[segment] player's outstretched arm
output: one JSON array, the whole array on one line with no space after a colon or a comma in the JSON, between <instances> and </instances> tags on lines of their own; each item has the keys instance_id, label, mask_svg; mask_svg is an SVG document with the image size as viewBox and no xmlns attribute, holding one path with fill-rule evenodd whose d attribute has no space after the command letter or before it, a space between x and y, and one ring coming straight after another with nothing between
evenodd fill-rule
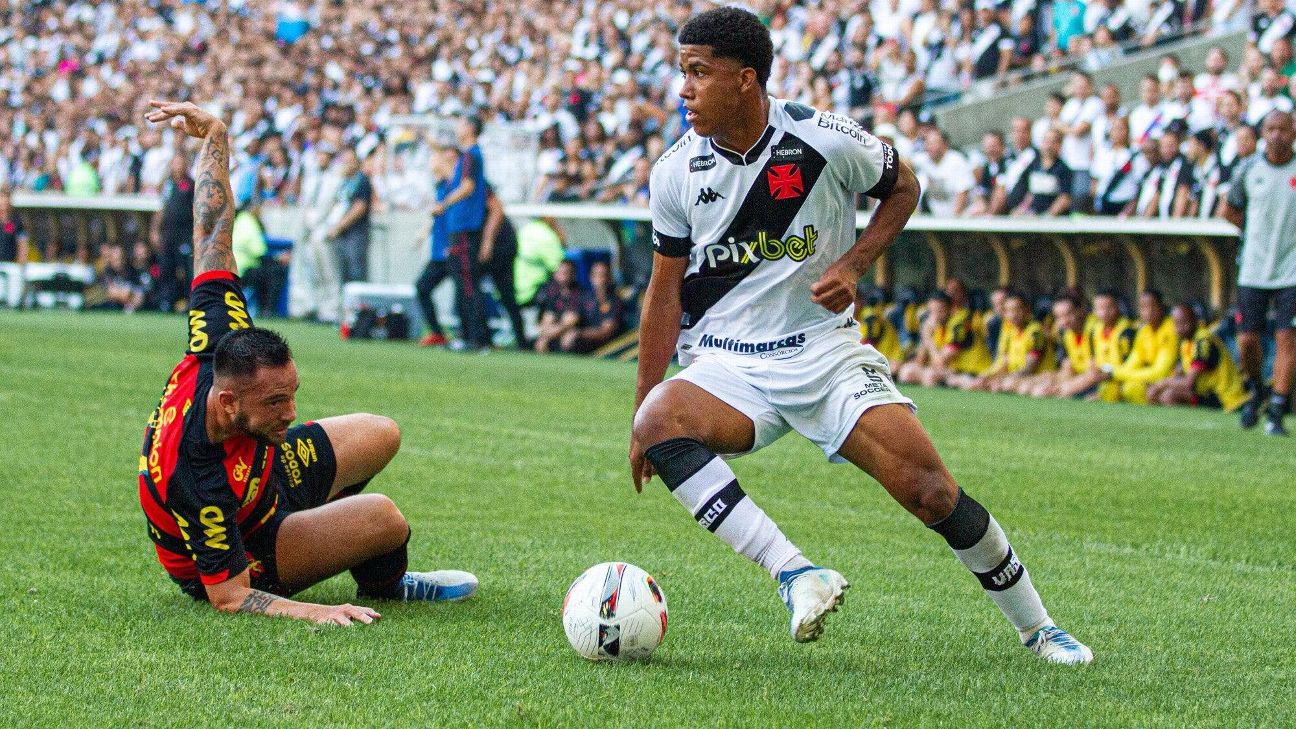
<instances>
[{"instance_id":1,"label":"player's outstretched arm","mask_svg":"<svg viewBox=\"0 0 1296 729\"><path fill-rule=\"evenodd\" d=\"M316 623L350 626L357 622L368 624L379 618L380 614L369 608L346 604L338 606L332 606L300 602L251 588L249 570L245 570L238 575L219 584L206 586L208 597L213 607L222 612L235 613L248 613L272 616L284 616Z\"/></svg>"},{"instance_id":2,"label":"player's outstretched arm","mask_svg":"<svg viewBox=\"0 0 1296 729\"><path fill-rule=\"evenodd\" d=\"M194 210L194 277L210 271L236 271L236 265L232 250L232 225L234 214L233 198L229 180L229 143L226 127L219 119L190 102L149 101L152 110L146 114L146 120L155 123L169 122L172 127L192 137L203 140L196 164Z\"/></svg>"},{"instance_id":3,"label":"player's outstretched arm","mask_svg":"<svg viewBox=\"0 0 1296 729\"><path fill-rule=\"evenodd\" d=\"M829 268L811 287L812 301L836 313L844 311L853 303L858 282L877 259L894 241L906 224L917 206L920 190L919 182L908 164L900 160L896 182L890 194L881 203L851 249Z\"/></svg>"},{"instance_id":4,"label":"player's outstretched arm","mask_svg":"<svg viewBox=\"0 0 1296 729\"><path fill-rule=\"evenodd\" d=\"M635 415L651 390L663 380L675 351L680 331L682 311L681 288L689 262L689 257L671 257L655 254L652 274L644 298L640 328L640 344L634 410ZM651 465L645 458L643 446L632 437L629 459L636 491L640 491L643 483L651 479L653 473Z\"/></svg>"}]
</instances>

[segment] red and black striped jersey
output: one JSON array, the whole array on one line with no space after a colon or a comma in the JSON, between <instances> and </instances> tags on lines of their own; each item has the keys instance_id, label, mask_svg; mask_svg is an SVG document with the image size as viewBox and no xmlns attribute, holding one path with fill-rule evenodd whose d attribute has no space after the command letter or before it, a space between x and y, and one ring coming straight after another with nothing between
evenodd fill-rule
<instances>
[{"instance_id":1,"label":"red and black striped jersey","mask_svg":"<svg viewBox=\"0 0 1296 729\"><path fill-rule=\"evenodd\" d=\"M181 580L200 578L204 584L218 584L242 572L248 565L242 541L266 523L278 508L277 490L267 488L275 449L242 434L218 443L210 441L206 429L207 399L213 384L213 353L223 335L252 326L237 278L227 270L202 274L194 280L189 317L189 341L187 354L171 373L158 404L147 424L139 466L139 497L160 562L172 577Z\"/></svg>"}]
</instances>

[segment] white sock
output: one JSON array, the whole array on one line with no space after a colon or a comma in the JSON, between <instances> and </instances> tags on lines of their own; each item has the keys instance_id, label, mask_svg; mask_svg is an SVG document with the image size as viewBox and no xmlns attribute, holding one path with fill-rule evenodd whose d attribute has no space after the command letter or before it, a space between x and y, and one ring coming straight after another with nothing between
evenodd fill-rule
<instances>
[{"instance_id":1,"label":"white sock","mask_svg":"<svg viewBox=\"0 0 1296 729\"><path fill-rule=\"evenodd\" d=\"M1018 631L1024 641L1036 630L1051 622L1027 570L1013 552L1002 529L991 515L986 533L979 542L967 549L954 550L961 562L978 577L989 596Z\"/></svg>"},{"instance_id":2,"label":"white sock","mask_svg":"<svg viewBox=\"0 0 1296 729\"><path fill-rule=\"evenodd\" d=\"M1002 529L982 506L960 490L954 510L944 519L929 527L943 535L959 559L978 579L987 593L1018 632L1024 643L1037 629L1052 622L1048 615L1025 567L1016 557Z\"/></svg>"},{"instance_id":3,"label":"white sock","mask_svg":"<svg viewBox=\"0 0 1296 729\"><path fill-rule=\"evenodd\" d=\"M743 492L732 469L721 459L694 440L676 439L650 448L647 455L677 500L691 513L701 526L716 534L736 551L762 566L777 580L780 572L811 565L759 506Z\"/></svg>"}]
</instances>

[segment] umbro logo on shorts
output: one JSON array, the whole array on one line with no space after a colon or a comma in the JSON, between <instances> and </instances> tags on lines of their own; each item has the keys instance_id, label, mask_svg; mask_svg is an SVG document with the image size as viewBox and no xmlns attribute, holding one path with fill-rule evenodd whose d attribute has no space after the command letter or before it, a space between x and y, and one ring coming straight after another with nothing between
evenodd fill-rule
<instances>
[{"instance_id":1,"label":"umbro logo on shorts","mask_svg":"<svg viewBox=\"0 0 1296 729\"><path fill-rule=\"evenodd\" d=\"M718 200L727 198L711 188L707 187L701 189L698 197L695 206L709 204Z\"/></svg>"}]
</instances>

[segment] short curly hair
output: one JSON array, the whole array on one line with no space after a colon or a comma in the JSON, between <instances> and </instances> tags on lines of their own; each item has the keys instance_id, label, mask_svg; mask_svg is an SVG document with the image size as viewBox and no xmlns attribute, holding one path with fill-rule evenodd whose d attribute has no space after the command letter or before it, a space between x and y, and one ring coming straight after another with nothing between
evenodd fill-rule
<instances>
[{"instance_id":1,"label":"short curly hair","mask_svg":"<svg viewBox=\"0 0 1296 729\"><path fill-rule=\"evenodd\" d=\"M703 45L712 47L717 57L732 58L755 71L760 85L764 88L769 78L773 61L773 45L769 31L755 14L737 7L721 7L695 15L684 24L678 35L678 42L682 45Z\"/></svg>"}]
</instances>

